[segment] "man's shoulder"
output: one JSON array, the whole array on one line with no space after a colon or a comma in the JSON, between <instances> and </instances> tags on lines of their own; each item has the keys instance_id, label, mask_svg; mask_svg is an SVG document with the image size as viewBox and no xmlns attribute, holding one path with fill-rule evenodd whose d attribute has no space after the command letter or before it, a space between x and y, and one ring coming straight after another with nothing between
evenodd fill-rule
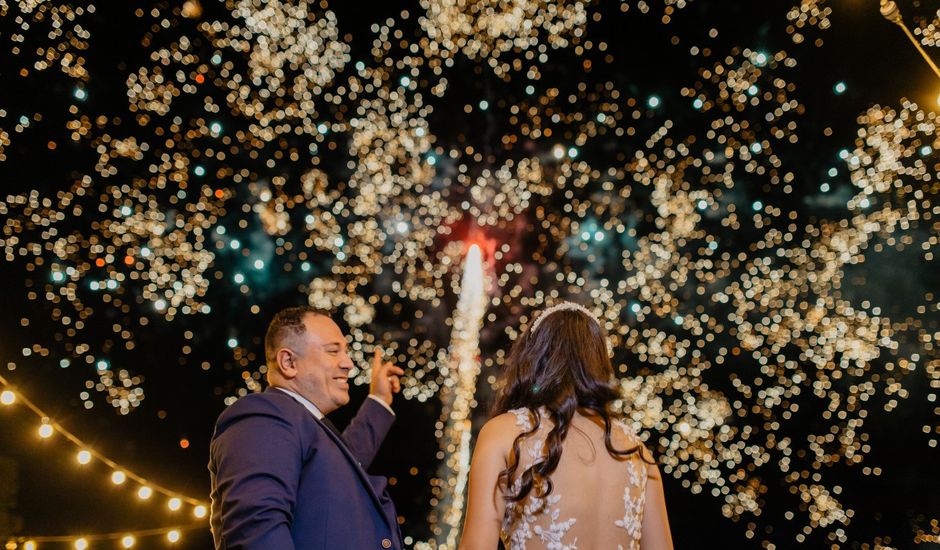
<instances>
[{"instance_id":1,"label":"man's shoulder","mask_svg":"<svg viewBox=\"0 0 940 550\"><path fill-rule=\"evenodd\" d=\"M220 426L248 416L271 416L290 421L297 419L301 419L306 411L301 407L287 394L276 390L270 390L262 392L250 394L240 398L226 408L220 415L217 422Z\"/></svg>"},{"instance_id":2,"label":"man's shoulder","mask_svg":"<svg viewBox=\"0 0 940 550\"><path fill-rule=\"evenodd\" d=\"M231 452L244 453L246 449L253 449L264 452L273 445L291 444L304 445L306 440L304 435L303 414L309 415L302 406L291 406L292 398L277 390L243 396L227 407L218 417L210 444L210 470L222 457L231 456Z\"/></svg>"}]
</instances>

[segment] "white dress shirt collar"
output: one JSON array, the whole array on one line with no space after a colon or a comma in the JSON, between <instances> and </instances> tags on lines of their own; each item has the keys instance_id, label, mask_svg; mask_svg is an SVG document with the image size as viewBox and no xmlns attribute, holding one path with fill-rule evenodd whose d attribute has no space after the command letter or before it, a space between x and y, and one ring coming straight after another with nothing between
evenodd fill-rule
<instances>
[{"instance_id":1,"label":"white dress shirt collar","mask_svg":"<svg viewBox=\"0 0 940 550\"><path fill-rule=\"evenodd\" d=\"M278 386L272 386L276 389L286 393L302 405L317 419L323 419L325 415L310 401L294 391ZM392 409L385 401L378 397L370 394L366 397L373 399L385 408L388 412L396 417L395 413Z\"/></svg>"},{"instance_id":2,"label":"white dress shirt collar","mask_svg":"<svg viewBox=\"0 0 940 550\"><path fill-rule=\"evenodd\" d=\"M302 405L318 420L323 418L324 414L310 401L299 394L291 390L282 387L274 386L277 389L291 396L295 400Z\"/></svg>"}]
</instances>

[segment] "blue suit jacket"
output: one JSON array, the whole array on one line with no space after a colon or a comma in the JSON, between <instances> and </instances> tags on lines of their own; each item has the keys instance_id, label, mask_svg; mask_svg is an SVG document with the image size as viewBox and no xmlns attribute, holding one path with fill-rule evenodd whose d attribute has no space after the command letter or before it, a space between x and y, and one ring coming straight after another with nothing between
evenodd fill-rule
<instances>
[{"instance_id":1,"label":"blue suit jacket","mask_svg":"<svg viewBox=\"0 0 940 550\"><path fill-rule=\"evenodd\" d=\"M266 392L245 396L227 408L219 417L210 446L211 510L211 529L217 549L274 550L284 549L327 550L402 549L395 508L386 491L387 478L368 475L366 471L394 420L394 415L372 399L366 399L341 438L315 418L305 407L283 392L270 387Z\"/></svg>"}]
</instances>

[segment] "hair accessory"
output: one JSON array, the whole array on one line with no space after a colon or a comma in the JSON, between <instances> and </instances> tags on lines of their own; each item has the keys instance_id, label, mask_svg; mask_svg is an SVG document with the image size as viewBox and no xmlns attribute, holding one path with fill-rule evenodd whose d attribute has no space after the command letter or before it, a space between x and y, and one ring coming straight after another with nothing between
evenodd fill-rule
<instances>
[{"instance_id":1,"label":"hair accessory","mask_svg":"<svg viewBox=\"0 0 940 550\"><path fill-rule=\"evenodd\" d=\"M579 304L567 301L565 301L548 308L543 311L536 319L532 325L530 332L535 332L543 320L553 313L564 310L579 311L583 313L596 322L600 327L600 321L590 310Z\"/></svg>"}]
</instances>

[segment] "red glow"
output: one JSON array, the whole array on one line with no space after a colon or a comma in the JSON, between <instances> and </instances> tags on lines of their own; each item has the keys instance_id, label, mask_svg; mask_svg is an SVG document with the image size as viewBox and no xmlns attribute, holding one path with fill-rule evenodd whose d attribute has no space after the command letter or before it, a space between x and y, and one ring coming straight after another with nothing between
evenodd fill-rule
<instances>
[{"instance_id":1,"label":"red glow","mask_svg":"<svg viewBox=\"0 0 940 550\"><path fill-rule=\"evenodd\" d=\"M475 226L470 229L470 230L464 242L464 249L463 254L466 255L472 245L476 245L480 247L484 259L492 258L496 248L496 240L487 237L483 230Z\"/></svg>"}]
</instances>

